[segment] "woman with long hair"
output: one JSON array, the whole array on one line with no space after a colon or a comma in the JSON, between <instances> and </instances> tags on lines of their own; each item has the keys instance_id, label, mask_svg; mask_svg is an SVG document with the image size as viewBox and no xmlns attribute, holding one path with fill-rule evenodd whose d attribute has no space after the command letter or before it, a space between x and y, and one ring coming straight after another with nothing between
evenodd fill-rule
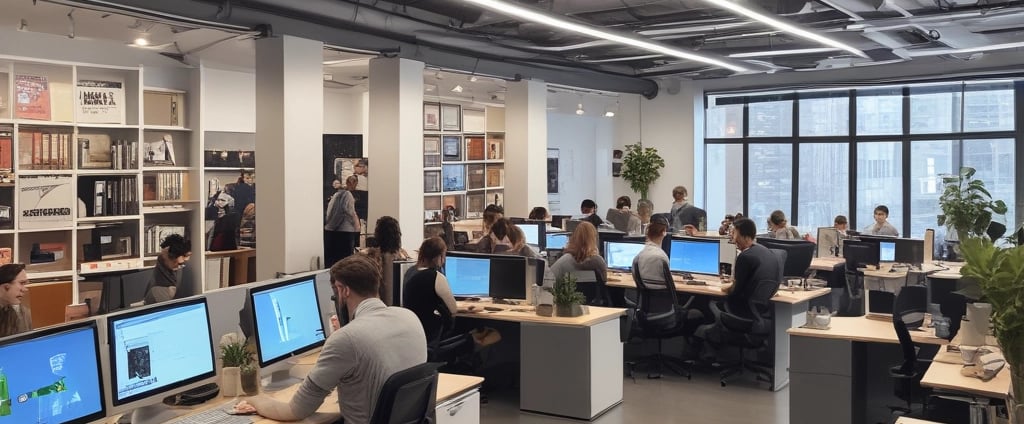
<instances>
[{"instance_id":1,"label":"woman with long hair","mask_svg":"<svg viewBox=\"0 0 1024 424\"><path fill-rule=\"evenodd\" d=\"M376 222L374 237L377 247L371 248L363 252L379 262L382 272L382 280L380 286L380 298L387 305L393 305L393 280L394 276L393 267L394 261L409 260L410 256L402 247L402 234L399 223L395 218L388 216L382 216Z\"/></svg>"},{"instance_id":2,"label":"woman with long hair","mask_svg":"<svg viewBox=\"0 0 1024 424\"><path fill-rule=\"evenodd\" d=\"M599 278L604 278L607 273L607 263L600 255L597 247L598 235L596 228L589 222L584 221L579 224L571 235L564 250L564 254L550 266L551 275L556 281L567 273L580 270L596 270Z\"/></svg>"}]
</instances>

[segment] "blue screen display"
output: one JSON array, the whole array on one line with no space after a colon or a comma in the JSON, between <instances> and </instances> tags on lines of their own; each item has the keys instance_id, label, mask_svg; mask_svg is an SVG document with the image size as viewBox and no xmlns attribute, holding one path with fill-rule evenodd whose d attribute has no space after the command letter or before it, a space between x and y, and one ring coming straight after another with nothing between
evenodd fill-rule
<instances>
[{"instance_id":1,"label":"blue screen display","mask_svg":"<svg viewBox=\"0 0 1024 424\"><path fill-rule=\"evenodd\" d=\"M445 263L445 275L454 296L485 296L489 293L490 279L490 258L472 258L453 256L447 256Z\"/></svg>"},{"instance_id":2,"label":"blue screen display","mask_svg":"<svg viewBox=\"0 0 1024 424\"><path fill-rule=\"evenodd\" d=\"M634 259L645 246L643 243L611 242L605 242L605 257L608 268L626 270L630 270Z\"/></svg>"},{"instance_id":3,"label":"blue screen display","mask_svg":"<svg viewBox=\"0 0 1024 424\"><path fill-rule=\"evenodd\" d=\"M0 386L3 397L0 401L0 423L46 423L87 422L84 418L96 415L101 418L104 412L95 326L73 328L52 334L45 334L13 342L8 342L0 348Z\"/></svg>"},{"instance_id":4,"label":"blue screen display","mask_svg":"<svg viewBox=\"0 0 1024 424\"><path fill-rule=\"evenodd\" d=\"M518 227L524 232L525 236L525 240L526 244L532 245L536 246L539 245L539 224L514 224Z\"/></svg>"},{"instance_id":5,"label":"blue screen display","mask_svg":"<svg viewBox=\"0 0 1024 424\"><path fill-rule=\"evenodd\" d=\"M546 236L546 249L564 249L568 241L569 237L569 233L547 233Z\"/></svg>"},{"instance_id":6,"label":"blue screen display","mask_svg":"<svg viewBox=\"0 0 1024 424\"><path fill-rule=\"evenodd\" d=\"M672 240L670 253L670 271L717 275L719 271L720 252L720 244L718 240L707 241L685 240Z\"/></svg>"},{"instance_id":7,"label":"blue screen display","mask_svg":"<svg viewBox=\"0 0 1024 424\"><path fill-rule=\"evenodd\" d=\"M895 261L896 251L896 241L883 241L879 243L879 261L884 262L891 262Z\"/></svg>"},{"instance_id":8,"label":"blue screen display","mask_svg":"<svg viewBox=\"0 0 1024 424\"><path fill-rule=\"evenodd\" d=\"M276 286L263 290L255 289L251 292L260 361L263 365L280 358L303 351L323 343L325 335L315 290L315 280L311 278L280 286Z\"/></svg>"}]
</instances>

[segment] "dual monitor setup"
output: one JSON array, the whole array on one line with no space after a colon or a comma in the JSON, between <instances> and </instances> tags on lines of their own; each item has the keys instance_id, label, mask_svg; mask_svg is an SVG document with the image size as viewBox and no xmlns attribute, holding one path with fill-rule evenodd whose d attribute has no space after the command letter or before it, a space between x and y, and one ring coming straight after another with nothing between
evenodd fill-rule
<instances>
[{"instance_id":1,"label":"dual monitor setup","mask_svg":"<svg viewBox=\"0 0 1024 424\"><path fill-rule=\"evenodd\" d=\"M316 287L316 275L309 274L249 288L241 305L226 305L211 301L205 295L129 310L20 334L0 340L0 423L54 422L67 423L89 423L107 416L136 411L132 422L162 422L168 418L160 403L170 401L176 393L215 381L219 334L212 333L222 325L211 321L212 310L227 308L239 312L239 328L253 330L259 364L265 375L291 367L284 359L319 348L326 339Z\"/></svg>"},{"instance_id":2,"label":"dual monitor setup","mask_svg":"<svg viewBox=\"0 0 1024 424\"><path fill-rule=\"evenodd\" d=\"M724 239L708 238L678 237L674 236L668 244L669 267L671 272L695 274L718 275L720 270L720 262L731 263L728 253L728 248L723 249L723 244L729 245ZM618 240L616 241L606 241L604 245L605 259L609 269L630 272L634 259L645 246L644 240ZM723 252L726 257L723 262Z\"/></svg>"},{"instance_id":3,"label":"dual monitor setup","mask_svg":"<svg viewBox=\"0 0 1024 424\"><path fill-rule=\"evenodd\" d=\"M527 287L530 283L526 277L532 273L526 272L529 264L528 258L520 256L489 254L481 254L462 252L448 252L442 273L446 276L454 296L459 297L489 297L499 299L527 299Z\"/></svg>"},{"instance_id":4,"label":"dual monitor setup","mask_svg":"<svg viewBox=\"0 0 1024 424\"><path fill-rule=\"evenodd\" d=\"M834 228L820 228L818 232L818 257L844 257L847 263L858 267L873 266L877 267L882 263L889 263L906 264L910 266L919 266L932 261L932 248L934 241L934 230L926 230L924 239L861 235L842 238Z\"/></svg>"}]
</instances>

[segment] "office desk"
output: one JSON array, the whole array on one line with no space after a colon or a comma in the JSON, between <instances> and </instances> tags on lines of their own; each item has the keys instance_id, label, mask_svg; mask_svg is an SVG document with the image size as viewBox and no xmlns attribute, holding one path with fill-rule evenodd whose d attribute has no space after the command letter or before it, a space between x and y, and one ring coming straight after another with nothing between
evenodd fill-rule
<instances>
[{"instance_id":1,"label":"office desk","mask_svg":"<svg viewBox=\"0 0 1024 424\"><path fill-rule=\"evenodd\" d=\"M918 419L905 417L900 416L896 421L895 424L942 424L937 422Z\"/></svg>"},{"instance_id":2,"label":"office desk","mask_svg":"<svg viewBox=\"0 0 1024 424\"><path fill-rule=\"evenodd\" d=\"M819 330L804 328L792 328L788 330L792 342L791 360L790 422L794 424L817 423L823 422L853 424L866 422L868 385L867 380L867 343L899 344L892 322L873 320L862 317L832 317L829 330ZM946 343L945 339L937 338L931 331L913 331L910 336L917 343L941 345Z\"/></svg>"},{"instance_id":3,"label":"office desk","mask_svg":"<svg viewBox=\"0 0 1024 424\"><path fill-rule=\"evenodd\" d=\"M470 313L462 312L456 316L467 318L516 322L520 324L520 410L586 420L593 420L621 402L623 397L623 347L620 338L619 318L626 310L618 308L589 307L589 313L579 317L542 317L531 310L517 312L512 309L531 309L527 306L495 305L483 302L458 302L460 311L473 304L478 310L486 305L503 309L497 312L482 311Z\"/></svg>"},{"instance_id":4,"label":"office desk","mask_svg":"<svg viewBox=\"0 0 1024 424\"><path fill-rule=\"evenodd\" d=\"M921 381L921 386L948 390L969 395L993 399L1006 399L1010 389L1010 370L1007 364L992 380L985 382L977 378L960 375L962 364L933 361Z\"/></svg>"},{"instance_id":5,"label":"office desk","mask_svg":"<svg viewBox=\"0 0 1024 424\"><path fill-rule=\"evenodd\" d=\"M772 298L774 330L771 339L774 371L773 375L772 390L778 391L789 384L789 357L790 342L786 331L791 327L803 325L806 321L807 304L810 300L830 293L831 289L827 288L803 291L791 291L781 287L777 294ZM680 276L673 276L677 292L716 297L722 297L726 295L717 277L711 277L704 279L709 285L697 285L687 284ZM606 284L611 287L630 288L635 289L636 285L631 274L617 273L610 273Z\"/></svg>"},{"instance_id":6,"label":"office desk","mask_svg":"<svg viewBox=\"0 0 1024 424\"><path fill-rule=\"evenodd\" d=\"M478 390L484 379L479 377L440 373L438 379L438 384L436 394L436 415L438 424L455 423L479 423L480 419L479 409L480 405ZM333 390L314 414L294 423L317 424L333 423L340 418L340 409L337 397L337 391ZM189 409L189 413L196 413L221 406L228 402L234 402L227 398L218 396L202 405ZM279 391L263 393L273 398L282 401L289 401L298 388L297 384ZM253 416L253 424L275 424L279 421L257 416ZM115 424L120 417L110 417L105 423L110 424ZM245 398L238 398L239 401Z\"/></svg>"},{"instance_id":7,"label":"office desk","mask_svg":"<svg viewBox=\"0 0 1024 424\"><path fill-rule=\"evenodd\" d=\"M837 265L841 264L845 264L845 259L841 257L831 257L821 258L815 257L817 258L813 258L809 269L821 271L832 271Z\"/></svg>"}]
</instances>

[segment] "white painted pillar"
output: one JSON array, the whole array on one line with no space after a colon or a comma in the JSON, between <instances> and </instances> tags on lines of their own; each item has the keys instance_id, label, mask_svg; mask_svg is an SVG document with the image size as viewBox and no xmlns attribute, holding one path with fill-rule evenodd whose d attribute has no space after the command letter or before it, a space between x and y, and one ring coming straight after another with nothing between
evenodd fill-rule
<instances>
[{"instance_id":1,"label":"white painted pillar","mask_svg":"<svg viewBox=\"0 0 1024 424\"><path fill-rule=\"evenodd\" d=\"M258 246L257 281L273 278L276 272L296 272L308 270L312 257L322 255L323 250L322 171L321 167L323 115L322 42L287 36L256 39L256 140L258 180L257 186Z\"/></svg>"},{"instance_id":2,"label":"white painted pillar","mask_svg":"<svg viewBox=\"0 0 1024 424\"><path fill-rule=\"evenodd\" d=\"M546 206L548 202L546 181L547 169L546 160L547 138L547 95L546 84L542 81L523 80L508 83L508 91L506 99L506 132L504 198L505 215L513 217L527 217L531 209L536 206Z\"/></svg>"},{"instance_id":3,"label":"white painted pillar","mask_svg":"<svg viewBox=\"0 0 1024 424\"><path fill-rule=\"evenodd\" d=\"M370 60L368 129L367 148L369 163L369 193L368 230L372 230L377 219L382 216L392 216L398 220L402 228L402 245L408 251L418 249L423 239L422 225L424 216L423 183L423 63L406 59L392 58L376 58Z\"/></svg>"}]
</instances>

